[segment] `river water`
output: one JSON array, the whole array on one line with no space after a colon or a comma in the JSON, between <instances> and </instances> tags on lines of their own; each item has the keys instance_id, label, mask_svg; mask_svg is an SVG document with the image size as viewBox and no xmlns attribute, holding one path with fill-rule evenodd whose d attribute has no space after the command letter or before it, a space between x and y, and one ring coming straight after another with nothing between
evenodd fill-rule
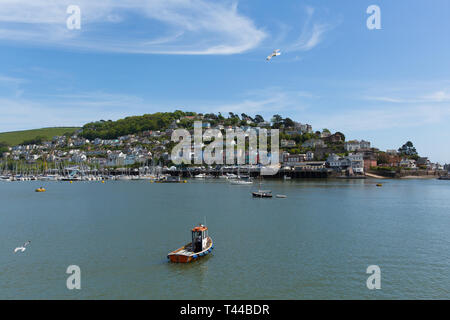
<instances>
[{"instance_id":1,"label":"river water","mask_svg":"<svg viewBox=\"0 0 450 320\"><path fill-rule=\"evenodd\" d=\"M250 192L259 186L237 186L218 180L190 181L186 184L157 184L141 181L73 182L0 182L0 299L450 299L450 181L426 180L383 180L383 187L376 187L377 180L314 180L264 181L263 189L271 189L274 194L286 194L286 199L252 199ZM199 261L185 265L167 263L167 253L190 241L190 228L205 220L215 244L214 253ZM81 269L81 290L68 290L66 268L75 264ZM375 264L381 269L381 290L368 290L366 268ZM25 252L14 254L13 249L28 240L32 240ZM42 185L48 190L44 193L35 193L34 189Z\"/></svg>"}]
</instances>

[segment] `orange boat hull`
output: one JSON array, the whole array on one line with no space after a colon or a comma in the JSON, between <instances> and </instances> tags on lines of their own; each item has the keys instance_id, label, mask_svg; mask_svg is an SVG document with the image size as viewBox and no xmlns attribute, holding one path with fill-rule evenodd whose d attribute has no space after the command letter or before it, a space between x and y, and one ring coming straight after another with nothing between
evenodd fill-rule
<instances>
[{"instance_id":1,"label":"orange boat hull","mask_svg":"<svg viewBox=\"0 0 450 320\"><path fill-rule=\"evenodd\" d=\"M178 255L170 255L169 258L171 262L176 263L188 263L192 261L194 259L190 256Z\"/></svg>"},{"instance_id":2,"label":"orange boat hull","mask_svg":"<svg viewBox=\"0 0 450 320\"><path fill-rule=\"evenodd\" d=\"M211 238L209 236L208 239L208 245L206 249L200 252L196 253L192 252L188 254L186 254L186 250L188 250L192 247L190 243L185 246L178 249L168 254L168 259L169 257L170 262L177 263L188 263L198 259L207 255L213 250L214 246Z\"/></svg>"}]
</instances>

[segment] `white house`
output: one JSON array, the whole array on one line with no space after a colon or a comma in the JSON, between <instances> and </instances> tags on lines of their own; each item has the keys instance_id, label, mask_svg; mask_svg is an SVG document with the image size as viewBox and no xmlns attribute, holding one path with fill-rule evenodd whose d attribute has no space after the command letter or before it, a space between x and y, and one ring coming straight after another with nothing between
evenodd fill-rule
<instances>
[{"instance_id":1,"label":"white house","mask_svg":"<svg viewBox=\"0 0 450 320\"><path fill-rule=\"evenodd\" d=\"M399 164L402 167L413 169L417 168L416 163L416 161L412 159L402 159Z\"/></svg>"},{"instance_id":2,"label":"white house","mask_svg":"<svg viewBox=\"0 0 450 320\"><path fill-rule=\"evenodd\" d=\"M344 147L346 151L352 152L356 151L360 149L370 149L370 142L362 140L360 141L356 140L352 140L344 143Z\"/></svg>"},{"instance_id":3,"label":"white house","mask_svg":"<svg viewBox=\"0 0 450 320\"><path fill-rule=\"evenodd\" d=\"M351 163L351 167L355 173L364 173L364 163L363 154L357 154L359 153L355 154L350 154L346 157L349 161Z\"/></svg>"},{"instance_id":4,"label":"white house","mask_svg":"<svg viewBox=\"0 0 450 320\"><path fill-rule=\"evenodd\" d=\"M281 147L290 147L292 148L296 146L296 142L293 140L288 140L282 139L281 142Z\"/></svg>"},{"instance_id":5,"label":"white house","mask_svg":"<svg viewBox=\"0 0 450 320\"><path fill-rule=\"evenodd\" d=\"M332 154L327 158L326 162L329 167L337 170L349 168L351 167L354 173L364 173L364 163L363 154L349 154L348 156L344 157L340 157L336 154Z\"/></svg>"},{"instance_id":6,"label":"white house","mask_svg":"<svg viewBox=\"0 0 450 320\"><path fill-rule=\"evenodd\" d=\"M326 145L323 140L317 139L312 139L308 140L302 144L302 147L307 148L325 147L326 147Z\"/></svg>"}]
</instances>

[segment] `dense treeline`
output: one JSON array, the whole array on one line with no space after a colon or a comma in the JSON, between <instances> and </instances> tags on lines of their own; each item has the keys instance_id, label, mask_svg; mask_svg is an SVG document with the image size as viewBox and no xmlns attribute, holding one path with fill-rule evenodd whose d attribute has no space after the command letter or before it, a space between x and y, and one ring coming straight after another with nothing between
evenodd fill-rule
<instances>
[{"instance_id":1,"label":"dense treeline","mask_svg":"<svg viewBox=\"0 0 450 320\"><path fill-rule=\"evenodd\" d=\"M108 120L109 121L102 120L95 122L89 123L83 126L82 131L80 135L88 139L93 139L97 138L106 139L111 139L130 134L134 134L148 130L162 130L167 129L172 122L183 117L195 115L196 113L179 111L173 112L146 114L142 116L131 116L116 121Z\"/></svg>"},{"instance_id":2,"label":"dense treeline","mask_svg":"<svg viewBox=\"0 0 450 320\"><path fill-rule=\"evenodd\" d=\"M192 129L194 121L193 116L197 116L201 119L208 122L213 126L217 124L222 124L225 126L246 126L271 125L265 121L261 115L256 115L254 118L244 113L239 115L229 111L228 117L224 117L220 112L217 115L213 113L202 114L198 114L194 112L185 112L178 110L174 112L160 112L152 114L146 114L142 116L131 116L116 121L108 120L102 120L84 125L80 135L91 140L96 138L107 139L114 139L118 137L130 134L136 134L148 130L163 130L168 129L171 124L176 120L181 120L177 122L177 127ZM271 121L272 123L271 128L292 127L295 122L289 118L284 119L279 115L274 115Z\"/></svg>"}]
</instances>

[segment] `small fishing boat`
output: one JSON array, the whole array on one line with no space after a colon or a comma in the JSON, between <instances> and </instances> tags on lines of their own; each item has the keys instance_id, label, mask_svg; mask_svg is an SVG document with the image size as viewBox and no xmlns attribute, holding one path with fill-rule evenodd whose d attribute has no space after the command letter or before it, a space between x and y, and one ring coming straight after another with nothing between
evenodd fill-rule
<instances>
[{"instance_id":1,"label":"small fishing boat","mask_svg":"<svg viewBox=\"0 0 450 320\"><path fill-rule=\"evenodd\" d=\"M382 185L383 184L379 183L375 185L378 187L382 187Z\"/></svg>"},{"instance_id":2,"label":"small fishing boat","mask_svg":"<svg viewBox=\"0 0 450 320\"><path fill-rule=\"evenodd\" d=\"M447 176L441 176L437 179L442 180L450 180L450 175L445 175Z\"/></svg>"},{"instance_id":3,"label":"small fishing boat","mask_svg":"<svg viewBox=\"0 0 450 320\"><path fill-rule=\"evenodd\" d=\"M195 227L191 230L192 236L192 241L184 246L176 250L169 253L167 257L171 262L176 263L187 263L191 262L211 253L214 247L212 239L208 235L208 228L201 224Z\"/></svg>"},{"instance_id":4,"label":"small fishing boat","mask_svg":"<svg viewBox=\"0 0 450 320\"><path fill-rule=\"evenodd\" d=\"M35 192L45 192L46 190L46 189L42 187L40 188L35 189Z\"/></svg>"},{"instance_id":5,"label":"small fishing boat","mask_svg":"<svg viewBox=\"0 0 450 320\"><path fill-rule=\"evenodd\" d=\"M276 195L276 198L287 198L287 196L285 195L278 194L280 195Z\"/></svg>"}]
</instances>

